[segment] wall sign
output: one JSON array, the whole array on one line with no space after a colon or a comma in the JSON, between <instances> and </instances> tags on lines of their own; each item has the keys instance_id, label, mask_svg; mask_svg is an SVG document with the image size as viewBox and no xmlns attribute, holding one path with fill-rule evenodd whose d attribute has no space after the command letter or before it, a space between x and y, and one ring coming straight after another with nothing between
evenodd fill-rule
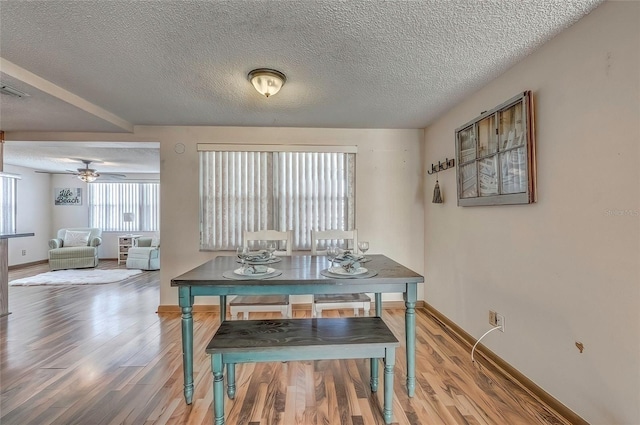
<instances>
[{"instance_id":1,"label":"wall sign","mask_svg":"<svg viewBox=\"0 0 640 425\"><path fill-rule=\"evenodd\" d=\"M78 206L82 205L82 188L54 188L54 201L55 205L74 205Z\"/></svg>"}]
</instances>

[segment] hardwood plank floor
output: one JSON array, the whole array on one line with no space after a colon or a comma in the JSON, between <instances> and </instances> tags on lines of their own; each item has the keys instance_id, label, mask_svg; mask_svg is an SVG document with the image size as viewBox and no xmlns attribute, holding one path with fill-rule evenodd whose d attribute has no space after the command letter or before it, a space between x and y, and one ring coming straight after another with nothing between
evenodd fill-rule
<instances>
[{"instance_id":1,"label":"hardwood plank floor","mask_svg":"<svg viewBox=\"0 0 640 425\"><path fill-rule=\"evenodd\" d=\"M159 301L159 271L150 271L118 283L85 286L31 287L9 287L10 316L0 319L0 425L49 424L197 424L212 424L212 381L209 358L204 349L219 323L216 314L194 313L194 403L186 406L182 394L181 324L179 314L156 314ZM515 383L496 372L490 367L471 364L468 346L462 344L426 312L417 311L417 385L415 398L408 398L404 384L406 368L404 343L397 351L394 387L394 424L494 425L569 424ZM225 400L227 423L247 425L376 425L384 423L381 416L382 392L370 393L367 360L238 364L236 400ZM404 341L404 310L384 310L383 318L400 341ZM10 280L48 271L48 266L44 264L9 271ZM325 311L325 317L351 316L352 311ZM101 261L99 268L125 268L114 261ZM296 317L310 317L310 312L293 310ZM258 317L279 317L279 314L261 313Z\"/></svg>"}]
</instances>

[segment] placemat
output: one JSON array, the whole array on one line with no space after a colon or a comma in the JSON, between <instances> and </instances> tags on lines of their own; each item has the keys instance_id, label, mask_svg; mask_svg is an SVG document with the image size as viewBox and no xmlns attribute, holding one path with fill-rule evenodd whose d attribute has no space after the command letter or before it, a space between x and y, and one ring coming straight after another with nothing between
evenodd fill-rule
<instances>
[{"instance_id":1,"label":"placemat","mask_svg":"<svg viewBox=\"0 0 640 425\"><path fill-rule=\"evenodd\" d=\"M282 274L282 270L274 270L273 272L269 273L253 275L240 275L236 274L233 270L223 272L223 277L228 279L235 280L262 280L272 278L278 276Z\"/></svg>"},{"instance_id":2,"label":"placemat","mask_svg":"<svg viewBox=\"0 0 640 425\"><path fill-rule=\"evenodd\" d=\"M323 276L331 278L348 279L352 279L369 278L377 275L379 271L369 269L366 273L355 275L343 275L330 272L328 269L325 269L320 272Z\"/></svg>"}]
</instances>

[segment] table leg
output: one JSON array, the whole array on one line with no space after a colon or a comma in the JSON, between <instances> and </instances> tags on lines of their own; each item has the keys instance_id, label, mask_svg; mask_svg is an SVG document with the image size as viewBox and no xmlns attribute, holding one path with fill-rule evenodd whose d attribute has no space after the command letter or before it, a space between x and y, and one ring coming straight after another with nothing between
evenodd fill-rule
<instances>
[{"instance_id":1,"label":"table leg","mask_svg":"<svg viewBox=\"0 0 640 425\"><path fill-rule=\"evenodd\" d=\"M377 392L378 388L378 358L370 358L370 374L371 372L370 381L370 387L372 392Z\"/></svg>"},{"instance_id":2,"label":"table leg","mask_svg":"<svg viewBox=\"0 0 640 425\"><path fill-rule=\"evenodd\" d=\"M225 321L226 319L226 315L227 305L226 300L227 302L227 296L225 295L220 295L220 302L219 300L220 308L220 321L221 323Z\"/></svg>"},{"instance_id":3,"label":"table leg","mask_svg":"<svg viewBox=\"0 0 640 425\"><path fill-rule=\"evenodd\" d=\"M191 404L194 390L193 373L193 321L192 312L193 298L190 294L190 287L179 287L179 303L182 310L182 338L183 360L184 386L184 395L187 404Z\"/></svg>"},{"instance_id":4,"label":"table leg","mask_svg":"<svg viewBox=\"0 0 640 425\"><path fill-rule=\"evenodd\" d=\"M371 388L373 392L377 391L378 385L379 368L379 364L378 359L371 358L370 361ZM382 316L382 293L375 293L375 316L380 317Z\"/></svg>"},{"instance_id":5,"label":"table leg","mask_svg":"<svg viewBox=\"0 0 640 425\"><path fill-rule=\"evenodd\" d=\"M407 284L407 292L404 294L406 310L405 315L406 351L407 363L407 379L406 383L409 397L413 397L415 393L415 357L416 335L416 329L415 306L417 298L417 284Z\"/></svg>"}]
</instances>

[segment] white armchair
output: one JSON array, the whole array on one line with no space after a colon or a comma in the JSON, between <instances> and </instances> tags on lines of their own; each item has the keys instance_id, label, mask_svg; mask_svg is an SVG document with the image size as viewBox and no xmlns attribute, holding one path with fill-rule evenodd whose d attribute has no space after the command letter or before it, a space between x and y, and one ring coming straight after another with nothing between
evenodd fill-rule
<instances>
[{"instance_id":1,"label":"white armchair","mask_svg":"<svg viewBox=\"0 0 640 425\"><path fill-rule=\"evenodd\" d=\"M98 246L102 243L101 234L101 229L95 228L63 228L58 231L56 238L49 240L49 265L51 270L84 268L95 267L98 265Z\"/></svg>"},{"instance_id":2,"label":"white armchair","mask_svg":"<svg viewBox=\"0 0 640 425\"><path fill-rule=\"evenodd\" d=\"M126 267L131 269L154 270L158 270L160 267L160 243L153 238L149 237L140 237L135 240L135 246L130 248L129 247L126 264Z\"/></svg>"}]
</instances>

